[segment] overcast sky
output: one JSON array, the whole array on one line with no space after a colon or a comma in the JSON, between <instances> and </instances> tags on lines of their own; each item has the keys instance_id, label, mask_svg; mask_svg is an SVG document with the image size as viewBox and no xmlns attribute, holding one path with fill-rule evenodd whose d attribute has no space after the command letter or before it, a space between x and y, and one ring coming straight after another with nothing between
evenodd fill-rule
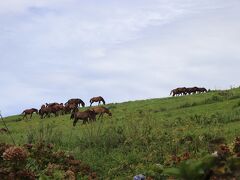
<instances>
[{"instance_id":1,"label":"overcast sky","mask_svg":"<svg viewBox=\"0 0 240 180\"><path fill-rule=\"evenodd\" d=\"M77 97L89 103L89 99L94 96L103 96L108 103L140 99L164 97L168 96L171 89L181 86L203 86L209 89L217 88L222 89L240 85L239 73L240 61L240 0L234 0L130 0L50 0L9 0L0 2L0 84L0 109L3 115L20 114L24 109L33 107L38 108L45 102L65 102L69 99Z\"/></svg>"}]
</instances>

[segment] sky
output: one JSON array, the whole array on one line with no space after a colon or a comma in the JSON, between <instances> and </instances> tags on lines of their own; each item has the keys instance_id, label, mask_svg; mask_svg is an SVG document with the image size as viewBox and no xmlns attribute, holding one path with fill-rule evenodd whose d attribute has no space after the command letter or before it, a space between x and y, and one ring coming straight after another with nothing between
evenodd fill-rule
<instances>
[{"instance_id":1,"label":"sky","mask_svg":"<svg viewBox=\"0 0 240 180\"><path fill-rule=\"evenodd\" d=\"M240 83L239 75L240 59L240 0L234 0L135 0L54 0L9 0L0 2L0 110L3 116L19 114L26 108L38 108L46 102L65 102L71 98L81 98L88 106L90 97L103 96L107 103L111 103L152 98L168 97L171 89L184 86L188 87L197 86L209 89L226 89L231 87L238 87Z\"/></svg>"}]
</instances>

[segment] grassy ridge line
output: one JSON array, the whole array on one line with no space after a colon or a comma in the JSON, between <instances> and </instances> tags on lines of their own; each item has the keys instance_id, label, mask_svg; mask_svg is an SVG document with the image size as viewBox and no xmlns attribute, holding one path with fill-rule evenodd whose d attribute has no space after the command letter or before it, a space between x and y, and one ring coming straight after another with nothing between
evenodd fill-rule
<instances>
[{"instance_id":1,"label":"grassy ridge line","mask_svg":"<svg viewBox=\"0 0 240 180\"><path fill-rule=\"evenodd\" d=\"M236 88L228 91L220 91L181 97L154 99L126 102L106 105L111 108L113 115L112 119L106 116L103 120L83 126L79 123L74 129L72 126L72 121L69 120L69 115L47 118L42 120L35 114L31 120L27 120L16 122L12 122L21 116L13 116L5 118L9 128L16 142L20 144L28 142L36 142L40 139L56 144L56 148L72 151L78 158L83 160L89 164L99 174L104 178L117 179L121 178L130 179L137 173L151 174L155 178L160 176L159 171L155 170L154 164L164 164L164 162L172 153L180 153L189 150L194 157L199 157L203 154L209 152L209 142L213 139L222 136L229 142L235 137L240 135L239 131L240 125L239 121L240 117L240 89ZM2 134L0 137L0 142L11 142L10 138L6 135ZM189 144L184 143L184 139L189 137L193 139L195 143Z\"/></svg>"}]
</instances>

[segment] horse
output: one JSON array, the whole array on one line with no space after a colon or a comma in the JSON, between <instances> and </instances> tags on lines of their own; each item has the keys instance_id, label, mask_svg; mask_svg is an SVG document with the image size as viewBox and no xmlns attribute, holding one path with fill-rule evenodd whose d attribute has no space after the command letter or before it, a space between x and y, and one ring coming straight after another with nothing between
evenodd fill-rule
<instances>
[{"instance_id":1,"label":"horse","mask_svg":"<svg viewBox=\"0 0 240 180\"><path fill-rule=\"evenodd\" d=\"M101 116L102 118L104 113L105 115L105 113L109 115L110 116L112 116L112 114L108 108L101 106L94 106L96 107L92 107L89 109L94 111L96 115L99 114L98 120Z\"/></svg>"},{"instance_id":2,"label":"horse","mask_svg":"<svg viewBox=\"0 0 240 180\"><path fill-rule=\"evenodd\" d=\"M179 88L174 89L170 92L170 96L172 94L173 96L178 95L185 95L189 94L189 95L198 93L202 93L207 92L206 88L190 87L191 88L181 87Z\"/></svg>"},{"instance_id":3,"label":"horse","mask_svg":"<svg viewBox=\"0 0 240 180\"><path fill-rule=\"evenodd\" d=\"M74 111L73 109L72 115L71 113L70 119L74 119L73 124L73 126L76 126L77 121L81 119L82 121L83 119L83 123L81 124L84 124L90 120L94 120L93 121L96 119L96 115L95 112L89 109L86 110L82 112L79 112L77 108Z\"/></svg>"},{"instance_id":4,"label":"horse","mask_svg":"<svg viewBox=\"0 0 240 180\"><path fill-rule=\"evenodd\" d=\"M31 114L30 115L30 120L32 117L32 115L34 112L38 114L38 110L34 108L30 108L32 109L27 109L22 112L22 114L24 114L23 118L21 119L24 119L26 117L28 120L27 115Z\"/></svg>"},{"instance_id":5,"label":"horse","mask_svg":"<svg viewBox=\"0 0 240 180\"><path fill-rule=\"evenodd\" d=\"M75 109L78 108L78 105L73 103L74 104L66 104L64 107L64 112L65 114L69 113Z\"/></svg>"},{"instance_id":6,"label":"horse","mask_svg":"<svg viewBox=\"0 0 240 180\"><path fill-rule=\"evenodd\" d=\"M55 102L53 103L46 103L46 106L49 107L56 105L61 105L59 103Z\"/></svg>"},{"instance_id":7,"label":"horse","mask_svg":"<svg viewBox=\"0 0 240 180\"><path fill-rule=\"evenodd\" d=\"M187 88L185 87L181 87L179 88L174 89L170 92L170 96L172 93L172 96L179 95L186 95L186 92Z\"/></svg>"},{"instance_id":8,"label":"horse","mask_svg":"<svg viewBox=\"0 0 240 180\"><path fill-rule=\"evenodd\" d=\"M40 111L39 109L39 114L41 118L42 119L47 116L50 117L50 116L52 112L55 116L55 117L57 116L59 111L60 111L59 105L48 106L42 105Z\"/></svg>"},{"instance_id":9,"label":"horse","mask_svg":"<svg viewBox=\"0 0 240 180\"><path fill-rule=\"evenodd\" d=\"M76 98L74 99L69 99L65 104L65 105L70 104L76 104L78 106L82 105L80 106L85 107L85 103L80 99Z\"/></svg>"},{"instance_id":10,"label":"horse","mask_svg":"<svg viewBox=\"0 0 240 180\"><path fill-rule=\"evenodd\" d=\"M65 111L65 105L64 107L63 103L59 103L61 104L55 105L58 109L60 112L61 110L61 114L64 115Z\"/></svg>"},{"instance_id":11,"label":"horse","mask_svg":"<svg viewBox=\"0 0 240 180\"><path fill-rule=\"evenodd\" d=\"M92 106L92 103L97 102L98 102L98 104L99 106L102 101L103 105L105 105L105 99L104 101L103 97L99 96L98 97L94 97L90 99L90 106Z\"/></svg>"},{"instance_id":12,"label":"horse","mask_svg":"<svg viewBox=\"0 0 240 180\"><path fill-rule=\"evenodd\" d=\"M205 88L198 88L198 92L201 93L207 92L207 89Z\"/></svg>"},{"instance_id":13,"label":"horse","mask_svg":"<svg viewBox=\"0 0 240 180\"><path fill-rule=\"evenodd\" d=\"M196 94L197 93L199 88L197 87L190 87L192 88L187 88L187 92L189 95L194 94Z\"/></svg>"},{"instance_id":14,"label":"horse","mask_svg":"<svg viewBox=\"0 0 240 180\"><path fill-rule=\"evenodd\" d=\"M49 115L49 112L50 108L44 105L42 105L39 111L40 118L43 119L44 117L45 114L45 117Z\"/></svg>"}]
</instances>

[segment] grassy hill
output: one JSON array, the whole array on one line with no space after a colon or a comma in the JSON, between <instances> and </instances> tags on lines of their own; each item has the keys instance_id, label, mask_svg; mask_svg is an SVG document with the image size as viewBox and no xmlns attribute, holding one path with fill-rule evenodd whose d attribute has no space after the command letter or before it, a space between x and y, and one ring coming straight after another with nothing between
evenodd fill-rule
<instances>
[{"instance_id":1,"label":"grassy hill","mask_svg":"<svg viewBox=\"0 0 240 180\"><path fill-rule=\"evenodd\" d=\"M107 104L106 106L111 109L113 116L109 118L106 114L103 119L97 121L83 126L80 121L75 128L72 126L72 122L69 115L40 119L38 115L34 115L31 120L20 120L21 116L12 116L5 119L13 137L17 144L34 143L42 140L55 144L54 149L62 149L71 152L78 158L90 165L102 179L132 179L133 176L141 173L158 179L161 175L160 167L166 163L172 155L177 155L186 152L190 152L192 158L198 158L214 150L214 142L219 140L229 143L237 136L240 136L240 89L236 88L231 90L221 91L215 91L203 94L199 94L188 96L144 100L121 103ZM11 139L8 134L0 134L0 142L12 143ZM0 127L4 127L1 123Z\"/></svg>"}]
</instances>

